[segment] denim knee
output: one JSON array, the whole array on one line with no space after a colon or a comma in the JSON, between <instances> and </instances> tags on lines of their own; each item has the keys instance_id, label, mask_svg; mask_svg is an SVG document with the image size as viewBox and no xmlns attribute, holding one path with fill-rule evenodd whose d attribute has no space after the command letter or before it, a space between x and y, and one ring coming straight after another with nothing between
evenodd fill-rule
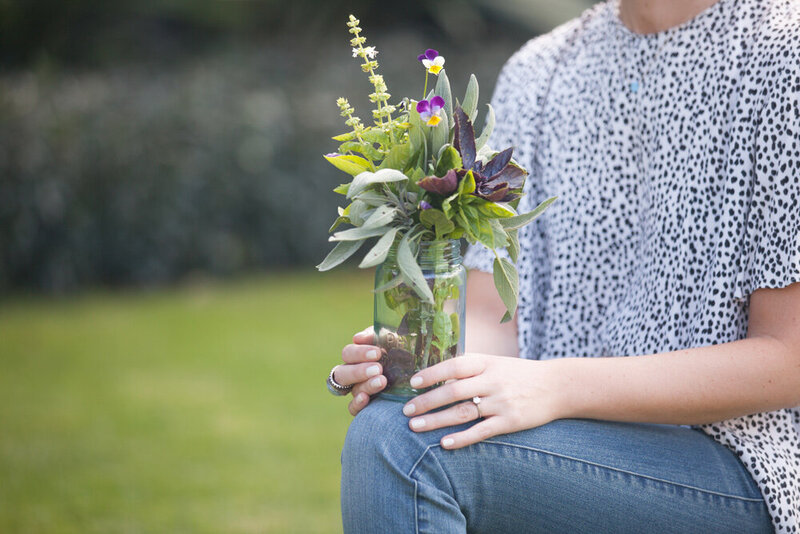
<instances>
[{"instance_id":1,"label":"denim knee","mask_svg":"<svg viewBox=\"0 0 800 534\"><path fill-rule=\"evenodd\" d=\"M402 403L373 398L370 404L352 420L348 429L341 456L344 477L345 468L359 470L376 468L387 463L402 464L414 457L416 450L416 457L423 453L426 446L420 436L408 429L408 418L402 414ZM401 468L400 464L394 467Z\"/></svg>"}]
</instances>

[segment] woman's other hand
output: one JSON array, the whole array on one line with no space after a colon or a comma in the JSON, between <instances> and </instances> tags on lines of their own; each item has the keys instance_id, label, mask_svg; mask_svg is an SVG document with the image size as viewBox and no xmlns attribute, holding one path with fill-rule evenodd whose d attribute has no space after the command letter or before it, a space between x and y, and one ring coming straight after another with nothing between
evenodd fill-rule
<instances>
[{"instance_id":1,"label":"woman's other hand","mask_svg":"<svg viewBox=\"0 0 800 534\"><path fill-rule=\"evenodd\" d=\"M411 384L419 388L425 388L445 381L445 384L410 400L403 409L404 414L410 417L409 427L418 432L453 426L472 421L477 422L466 430L442 437L441 444L444 448L457 449L499 435L535 427L566 416L565 377L556 369L558 361L537 361L474 353L447 360L417 373L411 379ZM480 397L479 408L471 401L475 397ZM440 411L433 410L454 404Z\"/></svg>"},{"instance_id":2,"label":"woman's other hand","mask_svg":"<svg viewBox=\"0 0 800 534\"><path fill-rule=\"evenodd\" d=\"M382 366L379 362L381 355L381 349L374 345L375 341L373 327L370 327L354 335L352 343L345 346L342 351L343 364L337 366L334 372L334 380L344 386L353 385L351 392L353 398L348 405L348 410L354 416L369 404L370 396L379 392L385 388L387 383L386 377L382 375Z\"/></svg>"}]
</instances>

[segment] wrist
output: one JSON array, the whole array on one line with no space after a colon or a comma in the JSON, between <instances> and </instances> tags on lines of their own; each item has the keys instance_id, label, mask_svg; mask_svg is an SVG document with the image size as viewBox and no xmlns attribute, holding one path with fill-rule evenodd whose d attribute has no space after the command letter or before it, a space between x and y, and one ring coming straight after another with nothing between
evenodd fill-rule
<instances>
[{"instance_id":1,"label":"wrist","mask_svg":"<svg viewBox=\"0 0 800 534\"><path fill-rule=\"evenodd\" d=\"M553 378L555 386L553 393L553 401L554 419L581 418L586 417L586 412L583 408L585 401L584 397L588 386L581 383L581 375L579 371L580 358L560 358L546 361L550 368L550 373Z\"/></svg>"}]
</instances>

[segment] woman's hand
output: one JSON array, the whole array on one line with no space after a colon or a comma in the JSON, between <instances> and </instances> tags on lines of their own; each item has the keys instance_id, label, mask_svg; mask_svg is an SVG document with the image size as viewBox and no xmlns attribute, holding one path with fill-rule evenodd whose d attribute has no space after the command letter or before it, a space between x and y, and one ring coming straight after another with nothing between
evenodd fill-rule
<instances>
[{"instance_id":1,"label":"woman's hand","mask_svg":"<svg viewBox=\"0 0 800 534\"><path fill-rule=\"evenodd\" d=\"M351 392L353 398L348 406L348 410L354 416L368 405L370 399L369 395L375 394L384 389L387 383L386 377L382 375L382 366L378 361L382 355L379 347L372 345L375 343L373 326L353 335L353 343L345 346L342 351L342 359L345 363L337 366L334 372L334 380L339 384L346 386L353 384Z\"/></svg>"},{"instance_id":2,"label":"woman's hand","mask_svg":"<svg viewBox=\"0 0 800 534\"><path fill-rule=\"evenodd\" d=\"M424 388L446 380L450 382L414 398L405 405L403 413L413 417L408 424L413 431L427 431L477 420L479 416L478 408L472 401L473 397L480 397L480 415L484 418L466 430L442 437L441 444L446 449L460 448L497 435L535 427L566 416L563 375L554 371L557 361L538 361L473 353L447 360L417 373L411 380L412 387ZM430 411L454 403L458 403L434 414Z\"/></svg>"}]
</instances>

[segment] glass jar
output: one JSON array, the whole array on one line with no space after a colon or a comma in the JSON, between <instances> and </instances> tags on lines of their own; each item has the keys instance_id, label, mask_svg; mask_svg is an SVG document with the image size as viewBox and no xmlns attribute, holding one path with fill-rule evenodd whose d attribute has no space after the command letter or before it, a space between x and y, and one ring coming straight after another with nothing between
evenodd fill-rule
<instances>
[{"instance_id":1,"label":"glass jar","mask_svg":"<svg viewBox=\"0 0 800 534\"><path fill-rule=\"evenodd\" d=\"M396 263L396 251L393 246L385 261L377 267L375 275L374 330L377 335L377 344L382 351L381 363L389 384L378 396L393 400L404 401L434 387L417 389L410 386L409 379L419 371L447 359L464 354L465 337L466 271L463 267L459 240L420 241L417 260L434 297L433 304L420 297L412 287L404 282Z\"/></svg>"}]
</instances>

